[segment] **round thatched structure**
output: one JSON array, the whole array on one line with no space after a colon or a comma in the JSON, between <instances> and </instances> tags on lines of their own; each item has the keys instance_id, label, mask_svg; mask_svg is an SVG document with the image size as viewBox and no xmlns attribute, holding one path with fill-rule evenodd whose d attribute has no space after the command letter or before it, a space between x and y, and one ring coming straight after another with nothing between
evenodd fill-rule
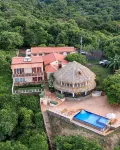
<instances>
[{"instance_id":1,"label":"round thatched structure","mask_svg":"<svg viewBox=\"0 0 120 150\"><path fill-rule=\"evenodd\" d=\"M59 70L55 73L54 74L55 79L54 84L55 89L59 91L61 91L61 93L69 93L73 95L73 97L76 95L83 95L83 94L85 95L94 89L96 86L95 78L96 76L91 70L84 66L74 61L75 62L69 62L66 66Z\"/></svg>"}]
</instances>

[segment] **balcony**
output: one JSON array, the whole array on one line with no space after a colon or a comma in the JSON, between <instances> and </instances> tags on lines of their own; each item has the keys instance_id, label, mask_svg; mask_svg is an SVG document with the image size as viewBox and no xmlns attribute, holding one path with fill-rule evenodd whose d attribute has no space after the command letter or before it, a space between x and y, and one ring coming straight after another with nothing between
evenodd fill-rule
<instances>
[{"instance_id":1,"label":"balcony","mask_svg":"<svg viewBox=\"0 0 120 150\"><path fill-rule=\"evenodd\" d=\"M14 83L14 86L18 86L29 85L37 85L41 84L41 81L34 81L32 82L18 82Z\"/></svg>"},{"instance_id":2,"label":"balcony","mask_svg":"<svg viewBox=\"0 0 120 150\"><path fill-rule=\"evenodd\" d=\"M39 88L33 88L29 89L25 88L27 89L22 89L14 90L14 94L21 94L34 93L38 94L41 93L42 90Z\"/></svg>"},{"instance_id":3,"label":"balcony","mask_svg":"<svg viewBox=\"0 0 120 150\"><path fill-rule=\"evenodd\" d=\"M27 73L17 74L13 74L13 77L32 77L30 76L34 77L39 76L43 76L43 73L41 72L37 72L39 73Z\"/></svg>"}]
</instances>

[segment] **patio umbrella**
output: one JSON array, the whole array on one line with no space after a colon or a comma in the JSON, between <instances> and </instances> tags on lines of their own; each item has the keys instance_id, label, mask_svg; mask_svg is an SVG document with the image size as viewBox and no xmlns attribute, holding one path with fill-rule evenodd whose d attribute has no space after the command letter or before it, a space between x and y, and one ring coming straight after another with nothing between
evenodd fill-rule
<instances>
[{"instance_id":1,"label":"patio umbrella","mask_svg":"<svg viewBox=\"0 0 120 150\"><path fill-rule=\"evenodd\" d=\"M116 117L117 116L113 113L109 113L105 116L110 119L115 119Z\"/></svg>"}]
</instances>

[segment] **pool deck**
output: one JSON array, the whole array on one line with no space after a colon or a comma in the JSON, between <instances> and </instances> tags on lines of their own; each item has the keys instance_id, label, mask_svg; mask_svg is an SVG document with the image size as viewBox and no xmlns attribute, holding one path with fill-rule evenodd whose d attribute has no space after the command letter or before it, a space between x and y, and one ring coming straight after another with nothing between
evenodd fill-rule
<instances>
[{"instance_id":1,"label":"pool deck","mask_svg":"<svg viewBox=\"0 0 120 150\"><path fill-rule=\"evenodd\" d=\"M71 122L72 122L77 125L86 128L95 132L97 132L96 130L91 128L86 125L79 123L73 120L72 121L73 116L77 113L82 109L86 110L93 113L97 114L101 116L106 117L106 114L111 113L117 114L116 115L117 122L115 124L111 125L116 128L119 127L120 127L120 106L113 106L108 103L107 98L106 96L92 97L88 99L81 101L68 101L60 102L54 95L49 93L50 99L54 100L55 101L59 102L59 105L57 106L44 106L42 103L41 106L42 110L44 111L48 110L57 114L65 117L71 120ZM97 134L106 135L99 131L99 133ZM113 133L113 130L112 131ZM106 134L107 136L107 133Z\"/></svg>"}]
</instances>

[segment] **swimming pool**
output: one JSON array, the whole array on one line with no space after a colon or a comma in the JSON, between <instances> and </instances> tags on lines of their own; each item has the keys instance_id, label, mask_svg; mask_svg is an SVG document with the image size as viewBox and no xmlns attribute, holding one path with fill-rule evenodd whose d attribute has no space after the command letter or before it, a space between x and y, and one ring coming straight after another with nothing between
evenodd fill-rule
<instances>
[{"instance_id":1,"label":"swimming pool","mask_svg":"<svg viewBox=\"0 0 120 150\"><path fill-rule=\"evenodd\" d=\"M110 120L109 119L96 114L83 110L82 110L72 118L74 119L74 120L82 122L95 127L99 129L104 129L107 125Z\"/></svg>"}]
</instances>

